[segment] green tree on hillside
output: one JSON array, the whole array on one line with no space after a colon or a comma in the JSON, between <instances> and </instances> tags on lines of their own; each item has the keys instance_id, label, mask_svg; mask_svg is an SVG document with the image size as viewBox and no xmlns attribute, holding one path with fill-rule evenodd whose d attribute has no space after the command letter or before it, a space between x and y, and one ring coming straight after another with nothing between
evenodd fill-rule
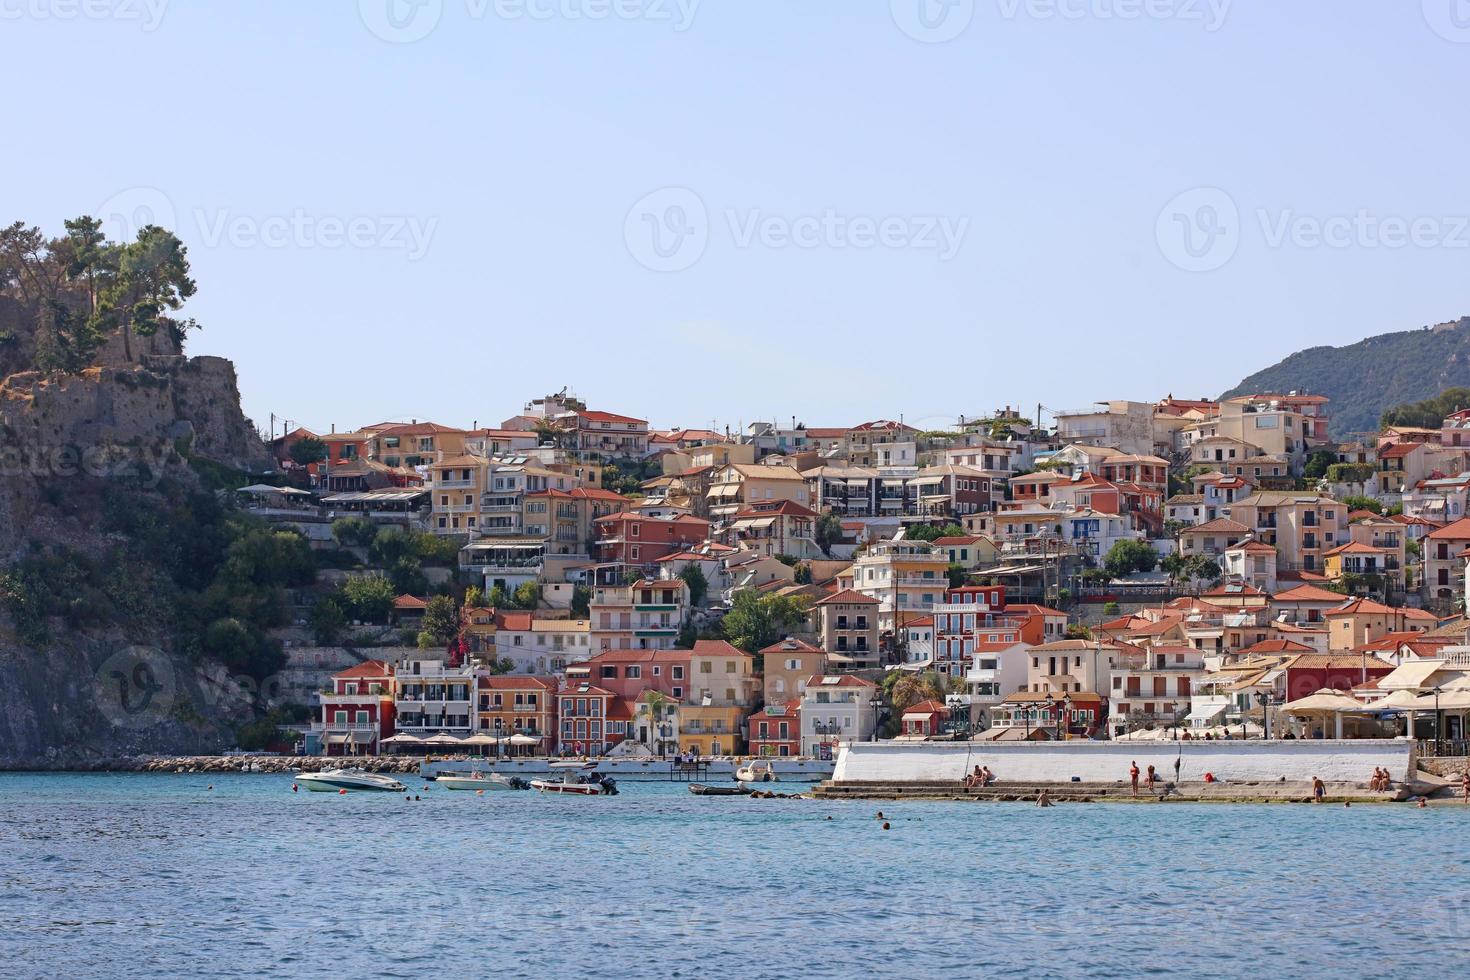
<instances>
[{"instance_id":1,"label":"green tree on hillside","mask_svg":"<svg viewBox=\"0 0 1470 980\"><path fill-rule=\"evenodd\" d=\"M293 443L290 448L289 454L293 462L301 466L305 466L323 462L327 457L327 446L323 440L313 437L305 437Z\"/></svg>"},{"instance_id":2,"label":"green tree on hillside","mask_svg":"<svg viewBox=\"0 0 1470 980\"><path fill-rule=\"evenodd\" d=\"M678 574L688 588L691 606L702 606L708 591L708 581L700 566L692 562L687 562Z\"/></svg>"},{"instance_id":3,"label":"green tree on hillside","mask_svg":"<svg viewBox=\"0 0 1470 980\"><path fill-rule=\"evenodd\" d=\"M1151 571L1157 566L1159 559L1157 552L1145 541L1128 539L1116 542L1109 550L1103 561L1104 569L1111 578L1122 578L1132 574Z\"/></svg>"},{"instance_id":4,"label":"green tree on hillside","mask_svg":"<svg viewBox=\"0 0 1470 980\"><path fill-rule=\"evenodd\" d=\"M820 515L815 524L815 542L825 555L830 557L832 546L841 540L844 536L840 517L829 510Z\"/></svg>"},{"instance_id":5,"label":"green tree on hillside","mask_svg":"<svg viewBox=\"0 0 1470 980\"><path fill-rule=\"evenodd\" d=\"M746 589L735 594L731 609L721 621L721 627L726 637L732 644L749 653L755 653L780 639L803 620L808 606L806 598L781 595L762 595L754 590Z\"/></svg>"},{"instance_id":6,"label":"green tree on hillside","mask_svg":"<svg viewBox=\"0 0 1470 980\"><path fill-rule=\"evenodd\" d=\"M1385 410L1380 417L1380 427L1398 426L1439 429L1445 418L1457 411L1470 407L1470 387L1451 387L1442 391L1436 396L1415 402L1396 405Z\"/></svg>"}]
</instances>

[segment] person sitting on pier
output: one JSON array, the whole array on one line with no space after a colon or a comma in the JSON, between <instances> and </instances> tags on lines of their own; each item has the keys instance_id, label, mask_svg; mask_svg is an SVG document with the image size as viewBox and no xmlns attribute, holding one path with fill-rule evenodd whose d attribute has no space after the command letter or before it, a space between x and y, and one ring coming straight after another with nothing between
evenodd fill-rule
<instances>
[{"instance_id":1,"label":"person sitting on pier","mask_svg":"<svg viewBox=\"0 0 1470 980\"><path fill-rule=\"evenodd\" d=\"M963 786L967 789L976 787L982 785L981 778L982 780L981 767L977 764L971 773L964 776L963 781Z\"/></svg>"},{"instance_id":2,"label":"person sitting on pier","mask_svg":"<svg viewBox=\"0 0 1470 980\"><path fill-rule=\"evenodd\" d=\"M981 770L982 777L981 784L982 788L987 787L995 781L995 774L986 766Z\"/></svg>"}]
</instances>

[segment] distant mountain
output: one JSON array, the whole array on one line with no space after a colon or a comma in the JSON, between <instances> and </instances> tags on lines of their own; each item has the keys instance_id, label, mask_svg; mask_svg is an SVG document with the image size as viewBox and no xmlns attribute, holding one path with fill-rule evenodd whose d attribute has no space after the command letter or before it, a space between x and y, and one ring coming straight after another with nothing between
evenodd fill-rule
<instances>
[{"instance_id":1,"label":"distant mountain","mask_svg":"<svg viewBox=\"0 0 1470 980\"><path fill-rule=\"evenodd\" d=\"M1377 430L1383 409L1432 397L1449 387L1470 385L1470 316L1459 320L1414 330L1383 334L1343 347L1320 346L1300 351L1271 366L1248 377L1221 397L1296 390L1329 396L1330 430L1334 438L1345 439L1353 433Z\"/></svg>"}]
</instances>

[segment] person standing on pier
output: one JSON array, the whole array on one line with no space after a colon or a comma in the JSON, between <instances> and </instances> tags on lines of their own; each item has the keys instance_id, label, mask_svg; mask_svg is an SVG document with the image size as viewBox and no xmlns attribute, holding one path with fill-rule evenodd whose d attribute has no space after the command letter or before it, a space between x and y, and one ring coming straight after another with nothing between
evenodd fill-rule
<instances>
[{"instance_id":1,"label":"person standing on pier","mask_svg":"<svg viewBox=\"0 0 1470 980\"><path fill-rule=\"evenodd\" d=\"M1139 779L1140 771L1135 759L1132 763L1129 771L1131 790L1133 796L1138 796Z\"/></svg>"}]
</instances>

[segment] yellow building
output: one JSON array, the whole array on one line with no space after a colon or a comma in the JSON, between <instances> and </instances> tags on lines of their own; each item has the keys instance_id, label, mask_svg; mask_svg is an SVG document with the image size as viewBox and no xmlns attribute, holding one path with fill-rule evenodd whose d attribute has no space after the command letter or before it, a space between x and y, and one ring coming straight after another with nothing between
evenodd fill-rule
<instances>
[{"instance_id":1,"label":"yellow building","mask_svg":"<svg viewBox=\"0 0 1470 980\"><path fill-rule=\"evenodd\" d=\"M752 657L725 641L699 640L691 651L689 686L679 712L680 747L706 755L741 754L745 748L744 723L758 700L759 678L754 674Z\"/></svg>"}]
</instances>

